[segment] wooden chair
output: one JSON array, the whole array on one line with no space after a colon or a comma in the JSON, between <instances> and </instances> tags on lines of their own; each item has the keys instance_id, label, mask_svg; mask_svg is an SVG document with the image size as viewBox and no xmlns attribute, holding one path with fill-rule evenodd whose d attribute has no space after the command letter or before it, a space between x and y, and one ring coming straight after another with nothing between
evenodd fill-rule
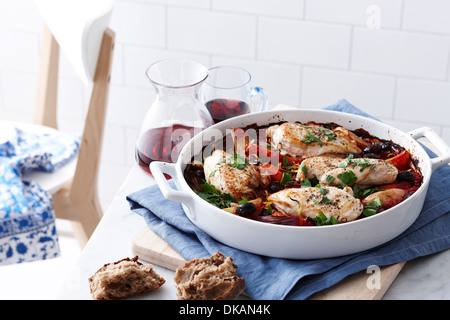
<instances>
[{"instance_id":1,"label":"wooden chair","mask_svg":"<svg viewBox=\"0 0 450 320\"><path fill-rule=\"evenodd\" d=\"M99 163L103 137L113 55L115 33L110 29L105 27L99 51L93 82L91 97L82 135L75 171L72 179L58 190L52 194L56 218L67 219L73 222L74 232L80 246L84 247L103 215L98 196L98 179ZM57 129L57 102L58 74L60 47L53 33L46 24L43 30L40 66L37 94L33 123Z\"/></svg>"},{"instance_id":2,"label":"wooden chair","mask_svg":"<svg viewBox=\"0 0 450 320\"><path fill-rule=\"evenodd\" d=\"M31 129L38 133L54 132L57 127L57 99L59 52L63 52L84 84L92 84L92 93L84 125L78 157L66 165L52 173L33 171L33 179L53 196L55 213L58 218L69 219L74 226L74 233L82 248L103 216L98 197L97 184L100 154L103 134L114 46L114 32L107 28L115 0L35 0L45 24L42 36L41 58L34 118L34 124L22 123L24 130ZM67 272L75 261L77 251L72 245L72 241L67 241L60 257L26 263L4 265L0 267L0 296L4 299L54 299L62 283L67 278ZM61 237L66 230L64 222ZM18 122L13 122L14 126L19 126Z\"/></svg>"}]
</instances>

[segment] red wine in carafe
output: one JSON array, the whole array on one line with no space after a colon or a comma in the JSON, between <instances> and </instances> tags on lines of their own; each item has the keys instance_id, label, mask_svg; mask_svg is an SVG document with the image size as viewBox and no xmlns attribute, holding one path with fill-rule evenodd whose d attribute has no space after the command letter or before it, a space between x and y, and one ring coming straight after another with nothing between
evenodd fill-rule
<instances>
[{"instance_id":1,"label":"red wine in carafe","mask_svg":"<svg viewBox=\"0 0 450 320\"><path fill-rule=\"evenodd\" d=\"M143 133L138 139L136 147L136 159L140 167L144 169L147 173L151 174L149 166L152 161L162 161L172 163L177 161L179 153L185 144L193 137L195 133L201 130L182 125L175 125L169 127L153 128ZM165 178L170 178L167 174Z\"/></svg>"},{"instance_id":2,"label":"red wine in carafe","mask_svg":"<svg viewBox=\"0 0 450 320\"><path fill-rule=\"evenodd\" d=\"M246 102L234 99L214 99L206 103L206 106L212 117L215 123L240 115L246 114L250 112L249 106Z\"/></svg>"}]
</instances>

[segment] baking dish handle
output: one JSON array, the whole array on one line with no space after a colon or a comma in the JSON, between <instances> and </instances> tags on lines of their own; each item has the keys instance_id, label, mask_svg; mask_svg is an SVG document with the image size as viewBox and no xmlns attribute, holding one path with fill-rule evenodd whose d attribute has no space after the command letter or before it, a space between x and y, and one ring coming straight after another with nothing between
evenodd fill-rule
<instances>
[{"instance_id":1,"label":"baking dish handle","mask_svg":"<svg viewBox=\"0 0 450 320\"><path fill-rule=\"evenodd\" d=\"M166 175L169 175L174 181L178 181L176 169L176 164L168 163L167 162L153 161L150 165L150 170L158 185L163 195L166 199L182 203L186 205L189 209L189 212L186 212L190 219L194 221L196 220L195 211L191 209L193 202L192 196L186 192L177 190L171 187L166 178Z\"/></svg>"},{"instance_id":2,"label":"baking dish handle","mask_svg":"<svg viewBox=\"0 0 450 320\"><path fill-rule=\"evenodd\" d=\"M434 171L441 166L450 162L450 148L444 140L434 131L428 127L422 127L409 132L409 135L416 140L423 137L427 139L431 143L435 150L432 149L432 151L437 151L439 155L435 158L431 158L432 171Z\"/></svg>"}]
</instances>

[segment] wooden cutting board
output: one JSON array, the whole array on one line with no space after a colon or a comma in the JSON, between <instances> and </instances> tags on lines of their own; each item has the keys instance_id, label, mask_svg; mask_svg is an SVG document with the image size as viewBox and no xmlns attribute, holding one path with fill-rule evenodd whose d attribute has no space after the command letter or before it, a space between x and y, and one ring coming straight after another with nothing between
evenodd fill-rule
<instances>
[{"instance_id":1,"label":"wooden cutting board","mask_svg":"<svg viewBox=\"0 0 450 320\"><path fill-rule=\"evenodd\" d=\"M373 273L368 273L364 270L358 273L349 276L332 287L315 294L308 299L315 300L374 300L381 299L384 294L394 280L405 264L405 262L380 268L379 288L372 288L371 281L373 277ZM146 226L132 239L132 250L133 254L138 256L141 260L175 271L177 267L184 265L186 260L165 241Z\"/></svg>"}]
</instances>

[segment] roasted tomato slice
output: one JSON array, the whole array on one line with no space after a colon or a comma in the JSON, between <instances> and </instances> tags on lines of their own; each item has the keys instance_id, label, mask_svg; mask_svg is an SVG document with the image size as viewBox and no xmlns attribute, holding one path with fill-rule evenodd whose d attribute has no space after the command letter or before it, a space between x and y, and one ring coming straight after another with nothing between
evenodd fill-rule
<instances>
[{"instance_id":1,"label":"roasted tomato slice","mask_svg":"<svg viewBox=\"0 0 450 320\"><path fill-rule=\"evenodd\" d=\"M272 165L269 163L264 163L259 166L260 173L263 175L269 175L272 181L275 181L280 182L282 178L283 174L276 166Z\"/></svg>"},{"instance_id":2,"label":"roasted tomato slice","mask_svg":"<svg viewBox=\"0 0 450 320\"><path fill-rule=\"evenodd\" d=\"M301 159L294 157L286 156L279 153L268 148L253 143L248 145L246 151L247 151L247 155L251 155L251 154L255 155L259 158L262 163L269 163L276 164L274 163L282 162L285 156L288 160L289 160L290 164L301 163L303 159Z\"/></svg>"},{"instance_id":3,"label":"roasted tomato slice","mask_svg":"<svg viewBox=\"0 0 450 320\"><path fill-rule=\"evenodd\" d=\"M407 167L409 163L410 157L410 153L406 150L402 150L401 152L392 158L389 158L385 160L389 162L399 169L403 169Z\"/></svg>"}]
</instances>

